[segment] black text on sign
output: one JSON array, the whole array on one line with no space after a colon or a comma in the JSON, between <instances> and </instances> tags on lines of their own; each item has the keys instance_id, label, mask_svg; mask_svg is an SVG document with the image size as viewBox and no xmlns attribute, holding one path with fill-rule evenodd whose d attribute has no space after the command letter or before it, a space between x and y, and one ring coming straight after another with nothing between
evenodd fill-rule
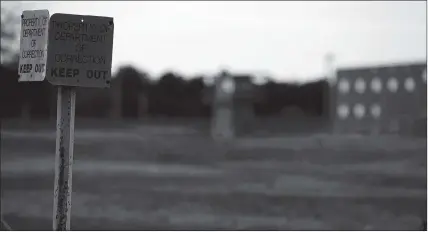
<instances>
[{"instance_id":1,"label":"black text on sign","mask_svg":"<svg viewBox=\"0 0 428 232\"><path fill-rule=\"evenodd\" d=\"M106 75L109 73L107 71L91 70L87 70L87 78L92 79L90 78L98 79L103 78L101 79L106 79Z\"/></svg>"},{"instance_id":2,"label":"black text on sign","mask_svg":"<svg viewBox=\"0 0 428 232\"><path fill-rule=\"evenodd\" d=\"M52 68L51 71L51 76L54 77L71 78L78 76L80 72L79 69L63 68Z\"/></svg>"}]
</instances>

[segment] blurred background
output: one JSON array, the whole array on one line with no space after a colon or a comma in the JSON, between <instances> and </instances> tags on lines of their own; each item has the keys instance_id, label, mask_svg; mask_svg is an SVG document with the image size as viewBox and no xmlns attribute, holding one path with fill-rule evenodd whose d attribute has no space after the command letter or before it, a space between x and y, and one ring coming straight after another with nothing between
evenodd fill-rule
<instances>
[{"instance_id":1,"label":"blurred background","mask_svg":"<svg viewBox=\"0 0 428 232\"><path fill-rule=\"evenodd\" d=\"M72 207L72 230L200 230L204 229L321 230L420 230L426 217L426 127L427 118L426 54L427 12L426 1L332 2L255 1L251 2L186 2L112 1L77 2L37 2L1 1L1 59L0 74L1 152L1 211L3 219L15 230L50 230L53 204L56 106L56 88L47 82L18 83L20 16L23 10L48 9L50 14L63 13L114 17L115 26L112 71L113 80L110 89L79 88L77 92Z\"/></svg>"}]
</instances>

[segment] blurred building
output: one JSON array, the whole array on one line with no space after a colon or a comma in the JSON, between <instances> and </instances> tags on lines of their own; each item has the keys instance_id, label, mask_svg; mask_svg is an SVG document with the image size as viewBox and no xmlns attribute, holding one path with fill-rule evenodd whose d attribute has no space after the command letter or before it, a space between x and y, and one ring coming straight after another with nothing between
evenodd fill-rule
<instances>
[{"instance_id":1,"label":"blurred building","mask_svg":"<svg viewBox=\"0 0 428 232\"><path fill-rule=\"evenodd\" d=\"M233 121L234 108L233 101L233 97L235 90L235 84L234 79L230 75L223 71L219 76L215 78L213 93L214 93L211 98L212 113L211 128L211 135L215 140L230 139L235 136L235 129Z\"/></svg>"},{"instance_id":2,"label":"blurred building","mask_svg":"<svg viewBox=\"0 0 428 232\"><path fill-rule=\"evenodd\" d=\"M427 95L426 72L426 62L395 65L342 69L337 70L337 81L332 90L331 118L334 132L339 133L367 133L371 134L386 133L394 133L407 134L411 133L414 128L419 126L415 124L425 117L425 129L426 127Z\"/></svg>"},{"instance_id":3,"label":"blurred building","mask_svg":"<svg viewBox=\"0 0 428 232\"><path fill-rule=\"evenodd\" d=\"M225 139L229 139L237 136L241 136L251 132L255 117L254 107L254 103L259 95L255 88L253 81L249 75L237 75L233 76L223 71L217 78L216 76L213 88L205 91L204 102L211 104L212 110L212 124L211 131L212 137L216 139L220 138Z\"/></svg>"}]
</instances>

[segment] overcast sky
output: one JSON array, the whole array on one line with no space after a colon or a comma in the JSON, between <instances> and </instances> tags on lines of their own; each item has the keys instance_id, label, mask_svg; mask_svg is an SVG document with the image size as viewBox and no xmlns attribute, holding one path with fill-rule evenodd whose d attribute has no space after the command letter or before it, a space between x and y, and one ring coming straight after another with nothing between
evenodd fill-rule
<instances>
[{"instance_id":1,"label":"overcast sky","mask_svg":"<svg viewBox=\"0 0 428 232\"><path fill-rule=\"evenodd\" d=\"M166 70L171 69L187 75L202 73L217 73L222 67L237 72L254 72L271 75L278 79L286 80L295 79L302 81L321 76L325 73L324 56L329 52L334 53L336 66L353 66L426 60L426 1L381 1L377 2L365 1L322 2L260 1L242 2L198 1L184 2L112 1L106 2L96 1L76 2L78 1L32 2L21 3L20 9L47 9L52 13L67 13L106 16L114 17L115 29L114 36L113 71L123 64L131 64L154 75L158 75Z\"/></svg>"}]
</instances>

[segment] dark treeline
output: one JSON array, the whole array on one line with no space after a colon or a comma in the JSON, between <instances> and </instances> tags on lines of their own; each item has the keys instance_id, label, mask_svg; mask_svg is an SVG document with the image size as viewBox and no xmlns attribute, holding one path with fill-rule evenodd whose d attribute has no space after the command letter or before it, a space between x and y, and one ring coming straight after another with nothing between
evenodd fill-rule
<instances>
[{"instance_id":1,"label":"dark treeline","mask_svg":"<svg viewBox=\"0 0 428 232\"><path fill-rule=\"evenodd\" d=\"M146 73L138 71L132 67L128 66L120 69L116 74L112 82L112 88L106 89L78 88L76 104L76 116L81 117L88 117L105 118L109 117L132 118L148 116L153 117L164 116L187 117L209 117L211 109L206 95L210 87L205 85L203 76L185 78L173 72L166 72L158 78L152 78ZM259 85L255 88L260 97L255 98L253 103L256 116L292 115L303 116L324 116L327 108L324 101L328 84L325 80L322 80L301 85L270 81L263 85ZM56 112L56 89L47 82L17 83L18 76L16 69L1 66L0 75L1 118L12 118L23 117L39 119L50 118L55 118Z\"/></svg>"}]
</instances>

